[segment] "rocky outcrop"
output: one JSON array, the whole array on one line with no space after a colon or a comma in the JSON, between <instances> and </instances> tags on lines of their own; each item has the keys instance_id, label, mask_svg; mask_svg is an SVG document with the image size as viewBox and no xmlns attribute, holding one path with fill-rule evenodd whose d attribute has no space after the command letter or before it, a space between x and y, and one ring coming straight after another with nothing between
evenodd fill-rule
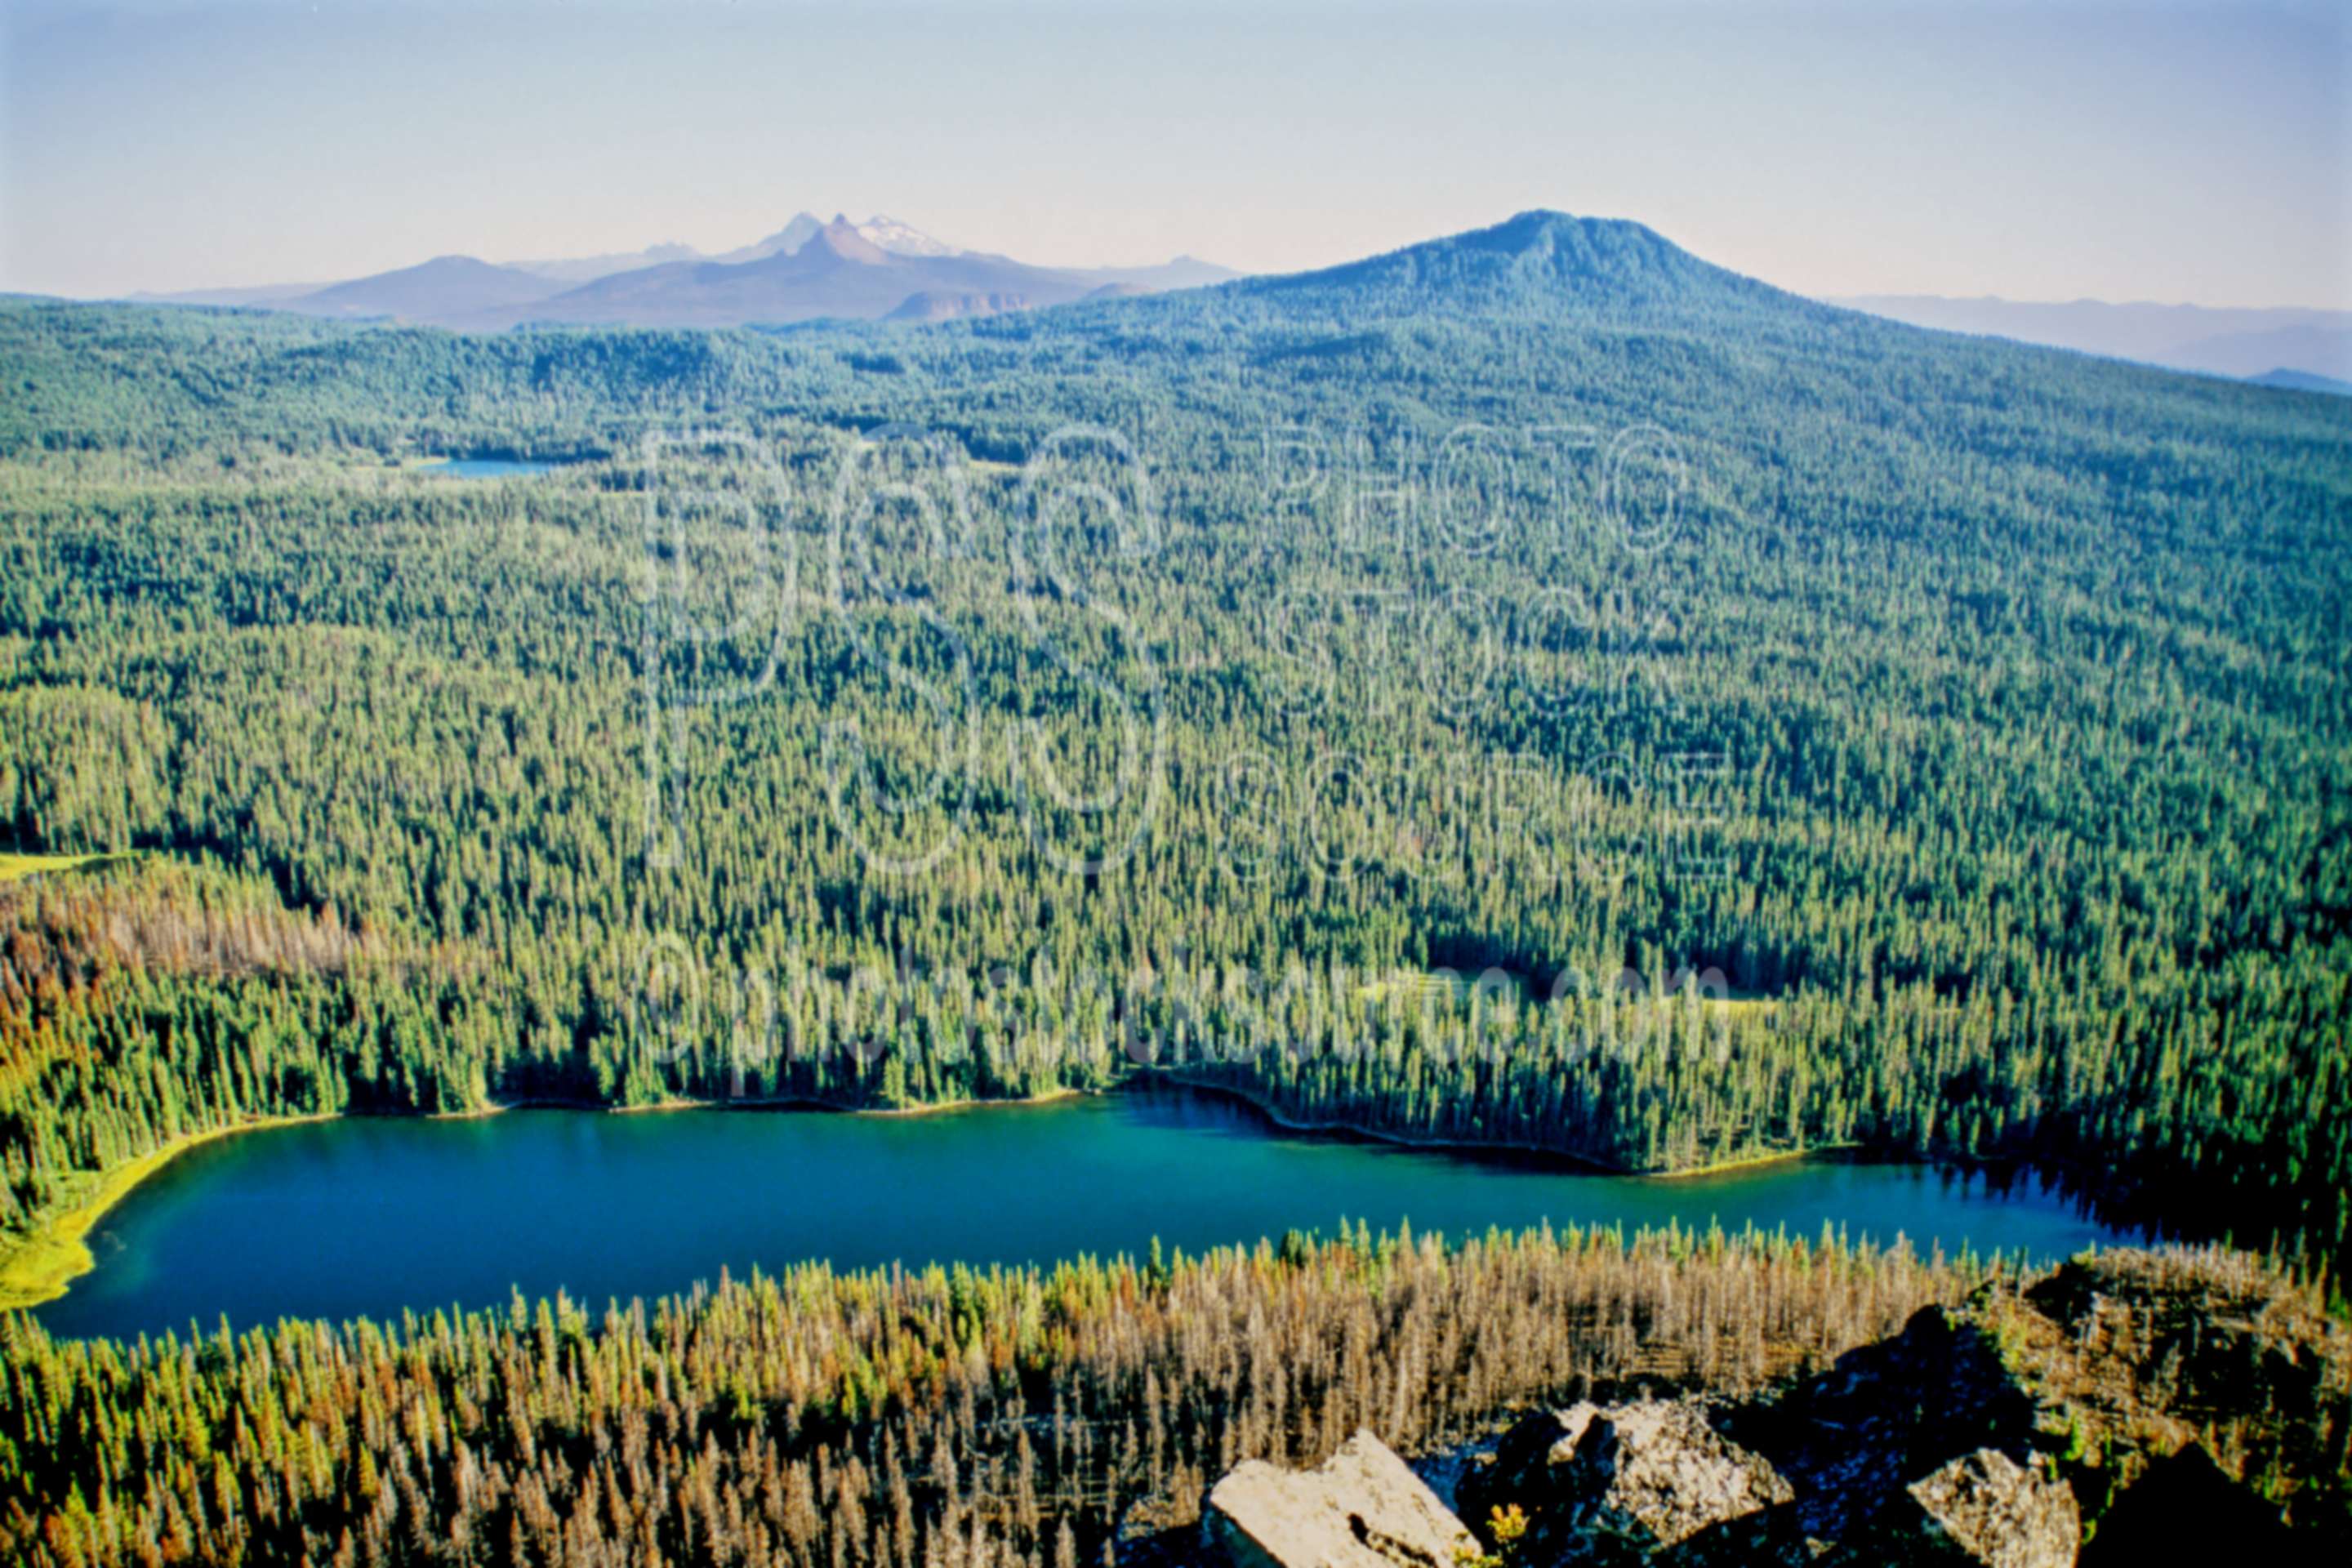
<instances>
[{"instance_id":1,"label":"rocky outcrop","mask_svg":"<svg viewBox=\"0 0 2352 1568\"><path fill-rule=\"evenodd\" d=\"M1312 1471L1292 1472L1262 1460L1247 1462L1230 1472L1212 1489L1204 1503L1202 1531L1214 1560L1239 1568L1454 1568L1456 1548L1474 1544L1461 1522L1399 1458L1370 1432L1359 1431L1327 1462Z\"/></svg>"},{"instance_id":2,"label":"rocky outcrop","mask_svg":"<svg viewBox=\"0 0 2352 1568\"><path fill-rule=\"evenodd\" d=\"M1693 1398L1579 1405L1526 1415L1485 1455L1454 1458L1460 1515L1487 1538L1496 1509L1517 1509L1527 1528L1506 1557L1517 1568L1594 1568L1635 1563L1690 1568L2090 1568L2177 1560L2275 1563L2352 1561L2352 1329L2326 1312L2315 1290L2244 1255L2216 1249L2116 1250L2079 1258L2025 1287L1992 1282L1964 1305L1925 1309L1895 1333L1771 1394L1736 1405ZM1256 1568L1454 1568L1453 1520L1387 1450L1361 1435L1330 1465L1305 1478L1244 1465L1210 1496L1227 1559ZM1391 1495L1443 1517L1432 1531L1389 1524Z\"/></svg>"},{"instance_id":3,"label":"rocky outcrop","mask_svg":"<svg viewBox=\"0 0 2352 1568\"><path fill-rule=\"evenodd\" d=\"M1498 1442L1493 1462L1468 1473L1460 1488L1465 1516L1482 1528L1497 1507L1517 1506L1529 1521L1528 1561L1564 1565L1667 1562L1686 1565L1803 1563L1866 1536L1887 1562L2006 1563L2000 1551L2029 1551L2020 1563L2041 1563L2060 1534L2069 1555L2080 1531L2070 1492L2030 1472L2036 1430L2035 1402L1983 1327L1943 1308L1928 1308L1889 1340L1858 1349L1775 1397L1729 1406L1687 1399L1539 1412L1520 1421Z\"/></svg>"},{"instance_id":4,"label":"rocky outcrop","mask_svg":"<svg viewBox=\"0 0 2352 1568\"><path fill-rule=\"evenodd\" d=\"M1687 1543L1705 1543L1710 1554L1727 1562L1754 1550L1767 1510L1791 1502L1792 1490L1768 1463L1722 1436L1696 1402L1647 1400L1603 1407L1587 1404L1533 1415L1512 1429L1498 1447L1496 1464L1465 1478L1460 1496L1466 1510L1483 1525L1496 1508L1517 1506L1529 1522L1523 1550L1531 1560L1579 1565L1644 1563Z\"/></svg>"},{"instance_id":5,"label":"rocky outcrop","mask_svg":"<svg viewBox=\"0 0 2352 1568\"><path fill-rule=\"evenodd\" d=\"M1858 1362L1853 1356L1776 1403L1740 1409L1689 1399L1543 1411L1520 1421L1498 1442L1493 1461L1466 1474L1459 1489L1465 1514L1483 1528L1497 1510L1517 1508L1528 1521L1520 1561L1548 1568L1602 1568L1654 1563L1699 1568L1817 1563L1834 1568L2063 1568L2074 1563L2083 1528L2072 1490L2024 1455L1965 1440L1973 1433L2015 1437L2032 1428L2011 1385L1979 1359L1986 1350L1941 1317L1926 1319ZM1726 1435L1723 1426L1755 1433L1778 1448L1782 1464Z\"/></svg>"},{"instance_id":6,"label":"rocky outcrop","mask_svg":"<svg viewBox=\"0 0 2352 1568\"><path fill-rule=\"evenodd\" d=\"M2217 1248L2120 1248L2074 1258L2018 1297L1991 1297L1969 1312L1998 1337L2006 1359L2034 1395L2037 1441L2054 1457L2094 1520L2193 1445L2233 1489L2260 1477L2274 1500L2259 1506L2299 1529L2323 1531L2343 1552L2352 1553L2352 1511L2345 1503L2352 1435L2352 1328L2324 1311L2315 1295L2251 1255ZM2175 1472L2185 1479L2198 1469L2193 1459Z\"/></svg>"},{"instance_id":7,"label":"rocky outcrop","mask_svg":"<svg viewBox=\"0 0 2352 1568\"><path fill-rule=\"evenodd\" d=\"M2064 1483L2039 1475L1997 1448L1983 1448L1950 1462L1904 1488L1896 1499L1877 1511L1830 1561L1839 1568L2069 1568L2077 1562L2082 1523L2073 1492Z\"/></svg>"}]
</instances>

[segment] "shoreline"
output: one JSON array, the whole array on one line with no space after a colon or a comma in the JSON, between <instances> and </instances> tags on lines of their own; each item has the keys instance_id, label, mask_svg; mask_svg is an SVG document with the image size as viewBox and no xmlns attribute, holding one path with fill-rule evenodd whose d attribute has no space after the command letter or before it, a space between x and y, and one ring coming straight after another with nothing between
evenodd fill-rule
<instances>
[{"instance_id":1,"label":"shoreline","mask_svg":"<svg viewBox=\"0 0 2352 1568\"><path fill-rule=\"evenodd\" d=\"M324 1112L257 1118L182 1135L151 1152L96 1173L90 1194L36 1221L20 1242L0 1255L0 1312L29 1310L67 1296L72 1281L94 1270L98 1263L84 1238L137 1187L190 1149L239 1134L337 1121L368 1119L368 1113ZM522 1099L455 1111L393 1113L386 1120L475 1121L535 1109L627 1115L700 1111L796 1110L877 1118L922 1117L966 1110L1045 1105L1100 1094L1105 1090L1064 1088L1032 1096L1003 1099L966 1099L906 1107L858 1107L800 1096L724 1100L677 1099L639 1105L616 1105L558 1097Z\"/></svg>"},{"instance_id":2,"label":"shoreline","mask_svg":"<svg viewBox=\"0 0 2352 1568\"><path fill-rule=\"evenodd\" d=\"M618 1115L640 1115L702 1111L803 1110L844 1115L880 1118L921 1117L971 1110L1036 1106L1095 1096L1112 1091L1066 1087L1034 1095L1021 1097L961 1099L894 1107L852 1105L809 1096L750 1097L718 1099L682 1097L635 1104L615 1104L572 1097L530 1097L491 1102L477 1109L418 1113L420 1119L431 1121L466 1121L488 1119L515 1111L550 1110ZM387 1119L399 1119L403 1113L390 1113Z\"/></svg>"},{"instance_id":3,"label":"shoreline","mask_svg":"<svg viewBox=\"0 0 2352 1568\"><path fill-rule=\"evenodd\" d=\"M1192 1090L1227 1096L1251 1107L1276 1127L1291 1132L1365 1140L1412 1149L1471 1153L1515 1153L1558 1160L1582 1166L1598 1174L1633 1176L1642 1174L1585 1154L1517 1141L1428 1137L1340 1122L1300 1121L1275 1108L1255 1092L1236 1086L1192 1079L1173 1069L1157 1068L1151 1074L1160 1081Z\"/></svg>"},{"instance_id":4,"label":"shoreline","mask_svg":"<svg viewBox=\"0 0 2352 1568\"><path fill-rule=\"evenodd\" d=\"M1516 1140L1430 1137L1342 1122L1301 1121L1275 1108L1255 1091L1221 1082L1196 1079L1171 1068L1152 1069L1153 1078L1193 1090L1227 1096L1249 1106L1283 1131L1305 1134L1349 1137L1425 1151L1473 1153L1514 1153L1563 1161L1600 1174L1650 1181L1683 1181L1853 1151L1862 1146L1852 1143L1822 1144L1799 1150L1777 1151L1698 1165L1657 1171L1636 1170L1572 1151Z\"/></svg>"},{"instance_id":5,"label":"shoreline","mask_svg":"<svg viewBox=\"0 0 2352 1568\"><path fill-rule=\"evenodd\" d=\"M1681 1181L1743 1171L1758 1167L1807 1160L1819 1156L1843 1155L1863 1149L1863 1144L1849 1142L1820 1144L1801 1149L1769 1152L1678 1169L1634 1173L1654 1180Z\"/></svg>"},{"instance_id":6,"label":"shoreline","mask_svg":"<svg viewBox=\"0 0 2352 1568\"><path fill-rule=\"evenodd\" d=\"M86 1196L37 1221L18 1244L0 1257L0 1311L26 1310L66 1296L72 1280L94 1270L98 1263L84 1239L104 1217L141 1184L189 1150L235 1135L338 1119L332 1112L308 1115L264 1117L183 1134L147 1153L97 1173L94 1189Z\"/></svg>"}]
</instances>

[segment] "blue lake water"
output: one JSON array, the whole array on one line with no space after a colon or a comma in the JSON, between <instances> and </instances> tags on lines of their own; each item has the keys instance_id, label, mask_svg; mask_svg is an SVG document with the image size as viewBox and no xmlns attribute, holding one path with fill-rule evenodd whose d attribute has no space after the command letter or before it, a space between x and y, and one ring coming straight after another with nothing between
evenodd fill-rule
<instances>
[{"instance_id":1,"label":"blue lake water","mask_svg":"<svg viewBox=\"0 0 2352 1568\"><path fill-rule=\"evenodd\" d=\"M1352 1221L1458 1235L1540 1223L1763 1226L1817 1236L1827 1222L1853 1237L2055 1258L2093 1242L2125 1239L2030 1177L1996 1190L1983 1178L1913 1166L1806 1160L1681 1181L1591 1174L1547 1161L1473 1156L1276 1132L1250 1107L1204 1093L1160 1090L901 1118L751 1110L626 1115L525 1110L478 1121L355 1120L275 1128L195 1147L135 1190L89 1238L100 1265L38 1315L59 1334L116 1334L300 1317L393 1316L404 1308L483 1307L562 1289L592 1303L683 1291L698 1281L819 1258L845 1268L940 1260L1045 1262L1079 1254L1145 1253L1154 1238L1191 1250Z\"/></svg>"},{"instance_id":2,"label":"blue lake water","mask_svg":"<svg viewBox=\"0 0 2352 1568\"><path fill-rule=\"evenodd\" d=\"M415 465L415 471L426 476L474 479L493 479L528 477L549 472L561 466L557 463L526 460L488 458L442 458Z\"/></svg>"}]
</instances>

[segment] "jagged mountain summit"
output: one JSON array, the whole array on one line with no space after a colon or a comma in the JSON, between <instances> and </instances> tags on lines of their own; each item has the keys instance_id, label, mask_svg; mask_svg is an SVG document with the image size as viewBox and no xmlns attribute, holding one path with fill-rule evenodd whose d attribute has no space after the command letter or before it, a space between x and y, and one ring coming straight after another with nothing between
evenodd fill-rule
<instances>
[{"instance_id":1,"label":"jagged mountain summit","mask_svg":"<svg viewBox=\"0 0 2352 1568\"><path fill-rule=\"evenodd\" d=\"M826 226L824 221L804 210L796 214L777 230L751 244L709 258L698 256L676 259L707 260L722 264L738 265L796 252Z\"/></svg>"},{"instance_id":2,"label":"jagged mountain summit","mask_svg":"<svg viewBox=\"0 0 2352 1568\"><path fill-rule=\"evenodd\" d=\"M870 244L890 254L921 257L953 257L965 252L894 218L877 214L862 223L852 223L845 214L838 214L829 222L802 210L774 232L749 245L709 257L689 252L687 256L662 258L667 260L693 259L736 265L796 253L829 227L848 227Z\"/></svg>"}]
</instances>

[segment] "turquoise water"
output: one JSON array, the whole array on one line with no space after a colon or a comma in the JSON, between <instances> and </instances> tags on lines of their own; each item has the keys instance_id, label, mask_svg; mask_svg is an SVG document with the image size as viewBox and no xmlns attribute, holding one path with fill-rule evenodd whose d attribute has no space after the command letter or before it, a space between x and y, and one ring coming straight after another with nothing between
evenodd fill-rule
<instances>
[{"instance_id":1,"label":"turquoise water","mask_svg":"<svg viewBox=\"0 0 2352 1568\"><path fill-rule=\"evenodd\" d=\"M477 1121L354 1120L270 1129L196 1147L135 1190L89 1239L100 1266L38 1314L56 1333L114 1334L299 1317L388 1316L406 1308L483 1307L562 1289L592 1303L683 1291L695 1282L820 1258L845 1267L946 1260L1044 1262L1081 1253L1146 1252L1154 1237L1190 1250L1351 1221L1458 1234L1541 1223L1766 1226L1818 1236L1826 1221L1858 1237L2053 1257L2116 1236L2030 1179L1994 1192L1984 1179L1911 1166L1800 1161L1681 1182L1591 1174L1548 1162L1476 1157L1275 1132L1255 1110L1226 1099L1173 1089L903 1118L752 1110L634 1115L529 1110Z\"/></svg>"},{"instance_id":2,"label":"turquoise water","mask_svg":"<svg viewBox=\"0 0 2352 1568\"><path fill-rule=\"evenodd\" d=\"M415 465L415 471L431 477L443 477L471 479L490 479L527 477L549 472L562 465L551 462L488 458L443 458Z\"/></svg>"}]
</instances>

